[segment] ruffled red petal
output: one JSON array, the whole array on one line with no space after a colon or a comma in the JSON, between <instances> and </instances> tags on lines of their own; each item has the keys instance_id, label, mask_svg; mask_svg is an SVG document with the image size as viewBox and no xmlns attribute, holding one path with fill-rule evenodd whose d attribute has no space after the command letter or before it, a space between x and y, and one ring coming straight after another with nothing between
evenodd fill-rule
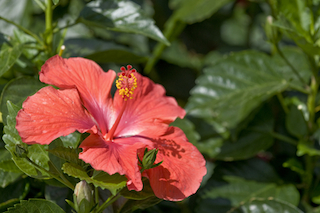
<instances>
[{"instance_id":1,"label":"ruffled red petal","mask_svg":"<svg viewBox=\"0 0 320 213\"><path fill-rule=\"evenodd\" d=\"M83 107L77 89L57 90L50 86L41 89L35 94L27 98L18 114L16 118L17 123L16 127L23 142L31 144L33 143L44 144L48 144L58 137L67 135L77 130L80 132L85 132L93 128L95 124L92 118L88 114Z\"/></svg>"},{"instance_id":2,"label":"ruffled red petal","mask_svg":"<svg viewBox=\"0 0 320 213\"><path fill-rule=\"evenodd\" d=\"M40 80L45 83L54 85L60 88L77 88L84 105L96 120L103 134L105 134L106 130L111 127L108 124L110 120L114 120L112 106L112 99L110 91L116 75L114 71L110 70L108 72L104 72L100 67L100 66L93 61L82 58L74 58L64 59L57 55L47 60L45 64L42 67L40 74Z\"/></svg>"},{"instance_id":3,"label":"ruffled red petal","mask_svg":"<svg viewBox=\"0 0 320 213\"><path fill-rule=\"evenodd\" d=\"M166 134L157 139L152 139L152 148L155 148L159 150L157 156L156 163L163 162L160 166L148 170L143 174L148 177L152 188L156 196L162 199L173 201L180 201L193 194L198 190L203 177L206 173L205 160L197 148L187 141L186 137L182 130L176 127L169 127Z\"/></svg>"},{"instance_id":4,"label":"ruffled red petal","mask_svg":"<svg viewBox=\"0 0 320 213\"><path fill-rule=\"evenodd\" d=\"M127 106L115 134L117 136L127 136L134 135L153 136L153 137L162 135L166 131L168 124L174 121L178 117L183 118L185 115L185 110L179 106L174 98L165 95L165 89L160 85L155 83L148 78L142 76L138 73L134 73L137 79L137 88L134 90L133 99L127 100ZM115 110L119 111L119 110L123 104L123 99L117 92L114 97L114 102Z\"/></svg>"},{"instance_id":5,"label":"ruffled red petal","mask_svg":"<svg viewBox=\"0 0 320 213\"><path fill-rule=\"evenodd\" d=\"M139 142L137 138L122 138L116 139L112 142L108 141L105 141L102 137L97 134L92 134L82 142L80 146L84 151L79 154L79 158L90 164L94 169L104 171L111 175L117 173L124 175L128 178L127 186L129 190L141 191L143 187L141 179L141 174L138 167L137 150L141 148L144 144Z\"/></svg>"}]
</instances>

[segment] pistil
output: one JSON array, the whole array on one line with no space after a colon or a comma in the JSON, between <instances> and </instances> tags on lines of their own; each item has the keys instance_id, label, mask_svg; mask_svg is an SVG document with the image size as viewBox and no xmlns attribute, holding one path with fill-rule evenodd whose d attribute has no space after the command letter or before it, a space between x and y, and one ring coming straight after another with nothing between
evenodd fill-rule
<instances>
[{"instance_id":1,"label":"pistil","mask_svg":"<svg viewBox=\"0 0 320 213\"><path fill-rule=\"evenodd\" d=\"M114 134L118 125L119 125L121 118L126 108L128 98L131 99L133 98L133 93L134 91L137 87L137 80L135 75L133 74L137 71L134 68L133 70L131 65L127 65L127 70L125 67L121 67L121 71L122 71L119 75L118 73L119 78L116 82L116 87L118 88L119 94L124 100L124 102L115 122L114 123L112 127L105 137L106 140L111 141L113 140Z\"/></svg>"}]
</instances>

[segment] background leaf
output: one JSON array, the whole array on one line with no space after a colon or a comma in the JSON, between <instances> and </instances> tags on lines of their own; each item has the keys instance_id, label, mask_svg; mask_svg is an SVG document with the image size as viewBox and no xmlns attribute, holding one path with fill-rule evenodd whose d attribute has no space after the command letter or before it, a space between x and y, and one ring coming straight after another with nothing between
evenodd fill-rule
<instances>
[{"instance_id":1,"label":"background leaf","mask_svg":"<svg viewBox=\"0 0 320 213\"><path fill-rule=\"evenodd\" d=\"M28 201L24 200L20 201L20 204L16 204L14 207L7 209L9 210L5 212L7 213L38 213L42 212L49 213L64 213L64 211L56 204L50 201L43 199L29 199Z\"/></svg>"},{"instance_id":2,"label":"background leaf","mask_svg":"<svg viewBox=\"0 0 320 213\"><path fill-rule=\"evenodd\" d=\"M7 101L9 100L14 104L19 106L20 107L21 107L23 102L27 97L32 95L40 89L46 85L44 84L39 82L37 79L29 77L23 77L12 80L8 83L2 92L0 100L0 109L2 114L2 118L5 125L6 124L7 114L8 116Z\"/></svg>"},{"instance_id":3,"label":"background leaf","mask_svg":"<svg viewBox=\"0 0 320 213\"><path fill-rule=\"evenodd\" d=\"M127 179L123 176L119 175L120 174L108 175L107 173L101 172L95 176L93 177L89 177L86 172L81 166L71 163L65 163L62 168L64 172L70 176L78 178L81 180L85 180L86 182L94 184L97 187L99 187L103 189L108 189L114 195L121 189L126 186Z\"/></svg>"},{"instance_id":4,"label":"background leaf","mask_svg":"<svg viewBox=\"0 0 320 213\"><path fill-rule=\"evenodd\" d=\"M89 26L94 26L106 29L107 30L112 30L121 32L141 34L151 38L168 45L169 43L158 28L154 25L154 21L143 14L139 6L135 3L130 1L126 1L120 0L121 1L109 0L105 1L101 0L96 0L87 4L85 8L81 12L79 17L79 21Z\"/></svg>"}]
</instances>

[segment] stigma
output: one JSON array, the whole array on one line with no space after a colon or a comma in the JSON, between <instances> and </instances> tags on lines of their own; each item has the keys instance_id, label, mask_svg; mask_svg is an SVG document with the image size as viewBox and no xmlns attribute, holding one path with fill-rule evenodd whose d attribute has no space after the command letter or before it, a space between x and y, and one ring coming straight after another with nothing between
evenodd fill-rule
<instances>
[{"instance_id":1,"label":"stigma","mask_svg":"<svg viewBox=\"0 0 320 213\"><path fill-rule=\"evenodd\" d=\"M133 67L131 65L127 65L127 68L123 67L120 68L122 72L118 74L118 80L116 80L116 87L118 88L119 94L122 98L126 101L133 98L134 91L137 87L137 80L135 74L136 70L131 68Z\"/></svg>"}]
</instances>

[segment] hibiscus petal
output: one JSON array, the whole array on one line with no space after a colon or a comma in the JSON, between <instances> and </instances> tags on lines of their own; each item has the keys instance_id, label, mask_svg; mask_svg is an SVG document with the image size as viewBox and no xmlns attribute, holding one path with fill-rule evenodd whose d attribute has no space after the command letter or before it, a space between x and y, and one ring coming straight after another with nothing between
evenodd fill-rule
<instances>
[{"instance_id":1,"label":"hibiscus petal","mask_svg":"<svg viewBox=\"0 0 320 213\"><path fill-rule=\"evenodd\" d=\"M24 107L18 113L16 119L17 123L16 127L23 142L31 144L33 143L48 144L53 140L61 136L65 136L77 130L80 132L85 132L91 129L95 126L93 119L88 115L83 107L78 93L76 89L57 90L50 86L41 89L35 94L27 98L22 107Z\"/></svg>"},{"instance_id":2,"label":"hibiscus petal","mask_svg":"<svg viewBox=\"0 0 320 213\"><path fill-rule=\"evenodd\" d=\"M179 106L174 98L165 95L165 89L160 85L155 83L148 78L142 76L138 73L134 73L137 78L137 88L134 90L133 99L127 100L127 107L122 117L116 132L115 135L120 136L141 135L146 136L160 136L166 131L168 124L174 121L178 117L183 118L185 115L185 110ZM114 99L115 110L119 112L124 101L122 97L116 92Z\"/></svg>"},{"instance_id":3,"label":"hibiscus petal","mask_svg":"<svg viewBox=\"0 0 320 213\"><path fill-rule=\"evenodd\" d=\"M161 165L152 169L147 170L144 175L148 177L152 188L156 196L162 199L173 201L180 201L193 194L198 190L203 177L206 173L205 161L203 157L196 147L191 144L187 139L183 131L176 127L169 127L165 135L157 139L152 140L153 145L149 148L155 148L159 150L155 164L163 161Z\"/></svg>"},{"instance_id":4,"label":"hibiscus petal","mask_svg":"<svg viewBox=\"0 0 320 213\"><path fill-rule=\"evenodd\" d=\"M114 71L110 70L108 72L104 72L95 62L88 59L80 58L74 58L64 59L57 55L47 60L45 64L42 67L40 74L40 80L45 83L54 85L60 88L72 88L76 87L78 90L85 107L97 121L102 132L105 134L109 121L114 120L112 111L112 99L110 91L116 75ZM107 116L102 116L104 114Z\"/></svg>"},{"instance_id":5,"label":"hibiscus petal","mask_svg":"<svg viewBox=\"0 0 320 213\"><path fill-rule=\"evenodd\" d=\"M141 191L143 187L141 179L141 174L138 167L137 150L145 145L142 143L140 143L138 138L125 138L117 139L111 142L109 141L105 141L102 137L97 134L91 134L82 142L80 146L84 151L79 154L79 158L90 164L94 169L104 171L111 175L117 173L121 175L125 175L128 179L127 185L129 190Z\"/></svg>"}]
</instances>

